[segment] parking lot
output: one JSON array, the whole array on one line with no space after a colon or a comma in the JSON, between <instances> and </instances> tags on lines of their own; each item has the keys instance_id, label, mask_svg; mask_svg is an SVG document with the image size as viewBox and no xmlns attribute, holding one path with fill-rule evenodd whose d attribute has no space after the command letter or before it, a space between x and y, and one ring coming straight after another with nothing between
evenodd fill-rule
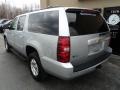
<instances>
[{"instance_id":1,"label":"parking lot","mask_svg":"<svg viewBox=\"0 0 120 90\"><path fill-rule=\"evenodd\" d=\"M93 72L75 79L69 81L65 81L51 76L48 77L46 81L42 82L37 82L33 80L31 76L28 68L27 63L24 59L17 54L12 53L8 53L5 51L3 38L1 34L0 36L0 90L120 90L120 56L112 55L109 61L104 64L102 68Z\"/></svg>"}]
</instances>

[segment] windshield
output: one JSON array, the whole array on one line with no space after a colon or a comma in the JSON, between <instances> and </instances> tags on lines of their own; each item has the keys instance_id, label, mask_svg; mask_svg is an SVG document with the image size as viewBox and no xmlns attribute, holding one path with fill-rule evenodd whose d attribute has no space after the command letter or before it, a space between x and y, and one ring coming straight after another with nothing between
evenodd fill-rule
<instances>
[{"instance_id":1,"label":"windshield","mask_svg":"<svg viewBox=\"0 0 120 90\"><path fill-rule=\"evenodd\" d=\"M109 31L108 27L106 23L99 13L99 12L91 10L84 10L86 11L82 10L74 9L75 10L71 9L67 9L69 10L66 10L66 12L68 20L69 28L71 37L72 36L81 35L92 34L105 32Z\"/></svg>"}]
</instances>

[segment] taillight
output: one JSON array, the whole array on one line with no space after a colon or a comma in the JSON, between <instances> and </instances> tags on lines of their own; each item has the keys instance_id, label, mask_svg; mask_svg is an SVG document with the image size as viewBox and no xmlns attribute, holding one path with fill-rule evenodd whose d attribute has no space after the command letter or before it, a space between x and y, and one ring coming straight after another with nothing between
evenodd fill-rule
<instances>
[{"instance_id":1,"label":"taillight","mask_svg":"<svg viewBox=\"0 0 120 90\"><path fill-rule=\"evenodd\" d=\"M70 37L66 36L59 36L57 50L57 59L59 62L66 63L70 61Z\"/></svg>"}]
</instances>

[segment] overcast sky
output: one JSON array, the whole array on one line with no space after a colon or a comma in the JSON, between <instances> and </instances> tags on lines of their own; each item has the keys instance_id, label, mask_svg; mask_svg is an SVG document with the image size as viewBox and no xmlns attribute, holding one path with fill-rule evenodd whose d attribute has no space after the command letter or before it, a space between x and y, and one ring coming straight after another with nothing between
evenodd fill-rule
<instances>
[{"instance_id":1,"label":"overcast sky","mask_svg":"<svg viewBox=\"0 0 120 90\"><path fill-rule=\"evenodd\" d=\"M8 3L13 6L15 6L19 8L21 8L26 5L29 6L33 5L34 7L35 4L40 5L40 0L6 0L6 3ZM0 5L3 1L4 4L5 0L0 0Z\"/></svg>"}]
</instances>

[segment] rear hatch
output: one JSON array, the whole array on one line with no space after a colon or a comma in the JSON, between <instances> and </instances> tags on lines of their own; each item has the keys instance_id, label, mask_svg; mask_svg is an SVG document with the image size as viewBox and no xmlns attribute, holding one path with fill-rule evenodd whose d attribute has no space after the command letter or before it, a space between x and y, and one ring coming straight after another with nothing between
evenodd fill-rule
<instances>
[{"instance_id":1,"label":"rear hatch","mask_svg":"<svg viewBox=\"0 0 120 90\"><path fill-rule=\"evenodd\" d=\"M67 17L68 21L70 36L71 42L70 40L71 49L71 53L70 60L72 64L76 66L81 64L84 63L88 62L104 55L105 54L109 44L110 36L109 30L108 26L105 21L102 17L98 11L83 9L67 9L66 12Z\"/></svg>"}]
</instances>

